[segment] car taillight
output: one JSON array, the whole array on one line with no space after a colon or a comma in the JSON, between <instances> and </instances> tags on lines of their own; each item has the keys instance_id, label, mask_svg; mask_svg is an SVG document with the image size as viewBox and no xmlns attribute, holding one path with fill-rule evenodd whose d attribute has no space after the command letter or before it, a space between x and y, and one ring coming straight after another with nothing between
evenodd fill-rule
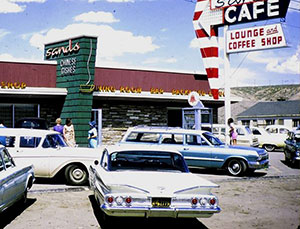
<instances>
[{"instance_id":1,"label":"car taillight","mask_svg":"<svg viewBox=\"0 0 300 229\"><path fill-rule=\"evenodd\" d=\"M110 196L110 197L107 198L107 202L110 203L112 203L114 200L114 198Z\"/></svg>"},{"instance_id":2,"label":"car taillight","mask_svg":"<svg viewBox=\"0 0 300 229\"><path fill-rule=\"evenodd\" d=\"M132 200L131 197L127 197L125 200L126 203L129 204L133 201Z\"/></svg>"},{"instance_id":3,"label":"car taillight","mask_svg":"<svg viewBox=\"0 0 300 229\"><path fill-rule=\"evenodd\" d=\"M209 201L210 205L215 205L217 201L216 200L215 198L211 198Z\"/></svg>"},{"instance_id":4,"label":"car taillight","mask_svg":"<svg viewBox=\"0 0 300 229\"><path fill-rule=\"evenodd\" d=\"M193 198L191 201L192 204L195 205L199 202L198 201L196 198Z\"/></svg>"}]
</instances>

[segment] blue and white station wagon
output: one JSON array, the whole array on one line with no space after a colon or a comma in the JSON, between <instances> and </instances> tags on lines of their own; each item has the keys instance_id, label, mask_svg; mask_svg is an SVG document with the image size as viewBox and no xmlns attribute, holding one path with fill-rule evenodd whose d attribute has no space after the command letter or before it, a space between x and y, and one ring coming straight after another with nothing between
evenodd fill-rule
<instances>
[{"instance_id":1,"label":"blue and white station wagon","mask_svg":"<svg viewBox=\"0 0 300 229\"><path fill-rule=\"evenodd\" d=\"M230 175L236 176L240 176L247 172L252 172L257 169L268 168L269 162L269 157L267 151L258 148L241 146L228 146L226 145L211 133L206 131L195 130L167 127L156 127L139 126L135 127L129 128L122 139L119 144L136 144L143 145L147 148L158 147L161 149L177 150L181 152L185 159L189 167L219 168L227 170Z\"/></svg>"}]
</instances>

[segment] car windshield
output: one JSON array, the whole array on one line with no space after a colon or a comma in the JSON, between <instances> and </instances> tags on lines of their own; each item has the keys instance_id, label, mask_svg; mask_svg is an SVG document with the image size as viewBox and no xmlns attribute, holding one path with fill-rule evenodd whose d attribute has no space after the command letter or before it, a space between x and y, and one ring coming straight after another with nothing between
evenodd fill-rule
<instances>
[{"instance_id":1,"label":"car windshield","mask_svg":"<svg viewBox=\"0 0 300 229\"><path fill-rule=\"evenodd\" d=\"M110 171L123 170L147 170L151 171L166 170L173 170L183 172L188 172L188 170L184 160L181 155L170 152L145 151L144 151L124 151L120 152L115 152L110 155Z\"/></svg>"},{"instance_id":2,"label":"car windshield","mask_svg":"<svg viewBox=\"0 0 300 229\"><path fill-rule=\"evenodd\" d=\"M65 147L67 146L65 142L60 134L50 134L52 135L47 135L44 141L42 146L44 147L42 148L50 148Z\"/></svg>"},{"instance_id":3,"label":"car windshield","mask_svg":"<svg viewBox=\"0 0 300 229\"><path fill-rule=\"evenodd\" d=\"M218 138L211 133L210 132L206 132L202 134L211 144L215 146L224 145L224 143Z\"/></svg>"}]
</instances>

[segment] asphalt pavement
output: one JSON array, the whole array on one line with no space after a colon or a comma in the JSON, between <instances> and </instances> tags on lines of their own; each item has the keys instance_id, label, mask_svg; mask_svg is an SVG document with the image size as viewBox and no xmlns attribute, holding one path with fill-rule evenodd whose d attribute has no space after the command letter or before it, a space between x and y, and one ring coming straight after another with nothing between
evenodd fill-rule
<instances>
[{"instance_id":1,"label":"asphalt pavement","mask_svg":"<svg viewBox=\"0 0 300 229\"><path fill-rule=\"evenodd\" d=\"M212 181L216 182L225 180L248 179L258 179L260 178L264 179L280 177L300 177L300 168L294 168L284 162L284 153L281 151L276 151L274 152L270 152L269 155L270 165L268 169L257 170L252 174L248 174L242 177L236 177L228 175L225 170L205 169L191 169L191 173L192 172L200 176ZM79 191L88 190L88 186L71 186L67 185L62 181L55 179L37 179L30 192L56 192L75 191Z\"/></svg>"}]
</instances>

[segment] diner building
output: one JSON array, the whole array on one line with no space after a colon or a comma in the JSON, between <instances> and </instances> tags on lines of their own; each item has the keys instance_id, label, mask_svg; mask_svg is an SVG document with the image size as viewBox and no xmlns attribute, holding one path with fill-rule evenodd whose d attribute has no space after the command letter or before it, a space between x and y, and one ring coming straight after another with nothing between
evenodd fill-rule
<instances>
[{"instance_id":1,"label":"diner building","mask_svg":"<svg viewBox=\"0 0 300 229\"><path fill-rule=\"evenodd\" d=\"M52 43L45 46L45 60L52 60L51 58L59 55L53 47L64 47L70 51L62 54L63 59L57 59L51 63L42 63L0 62L0 117L7 127L14 127L15 123L19 118L28 117L38 117L45 118L51 127L55 124L55 118L62 117L63 123L67 117L72 118L75 127L76 139L79 145L87 145L87 132L89 128L88 122L97 118L94 113L101 112L101 121L104 139L121 138L113 131L124 130L129 127L139 125L172 126L182 126L182 108L189 107L188 100L188 94L192 91L197 91L204 106L213 109L213 122L218 123L218 108L224 105L224 93L220 91L218 100L213 99L206 74L138 69L127 69L100 67L95 67L95 61L89 64L89 60L95 59L96 38L80 37L61 42ZM87 57L75 50L75 46L80 44L80 52L86 51ZM109 137L105 137L108 133L114 133ZM46 58L49 53L51 59Z\"/></svg>"}]
</instances>

